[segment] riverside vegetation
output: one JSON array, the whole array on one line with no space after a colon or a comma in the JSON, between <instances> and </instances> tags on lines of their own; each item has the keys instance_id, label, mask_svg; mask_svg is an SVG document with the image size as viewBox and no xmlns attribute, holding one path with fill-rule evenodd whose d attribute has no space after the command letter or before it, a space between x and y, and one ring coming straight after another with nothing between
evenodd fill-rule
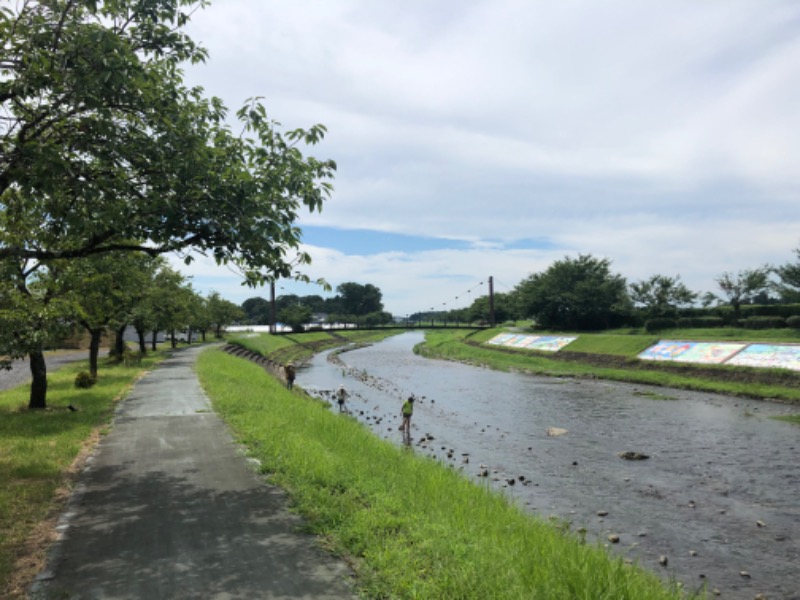
<instances>
[{"instance_id":1,"label":"riverside vegetation","mask_svg":"<svg viewBox=\"0 0 800 600\"><path fill-rule=\"evenodd\" d=\"M308 530L320 536L327 549L351 562L360 595L370 598L509 598L676 599L684 597L678 587L665 585L656 576L610 555L604 548L585 543L579 534L528 515L504 496L472 482L436 460L421 457L376 436L353 419L334 414L326 405L296 389L291 392L257 365L211 349L200 356L196 370L214 406L271 481L287 490L296 509L306 518ZM271 346L274 341L248 337L248 346Z\"/></svg>"},{"instance_id":2,"label":"riverside vegetation","mask_svg":"<svg viewBox=\"0 0 800 600\"><path fill-rule=\"evenodd\" d=\"M650 334L643 334L635 330L601 334L577 334L577 339L557 353L482 345L505 329L498 328L475 332L470 330L435 330L427 333L425 342L414 349L421 355L485 366L493 369L563 377L589 377L774 400L800 405L800 374L783 369L767 369L732 366L679 364L638 360L637 355L663 338ZM691 341L762 341L778 343L800 342L797 330L780 329L755 331L732 329L704 329L670 330L667 338Z\"/></svg>"},{"instance_id":3,"label":"riverside vegetation","mask_svg":"<svg viewBox=\"0 0 800 600\"><path fill-rule=\"evenodd\" d=\"M468 481L432 460L418 458L376 438L352 420L334 415L300 392L289 392L257 366L213 351L202 355L199 367L205 385L215 397L215 407L259 459L274 481L286 487L308 520L310 529L322 535L329 549L351 559L365 597L549 597L680 598L678 590L665 588L656 578L617 561L598 548L584 545L579 536L527 517L501 497ZM94 442L110 421L113 407L141 374L165 356L159 353L148 355L139 366L105 365L96 387L76 390L72 382L85 363L67 366L49 375L52 408L45 411L26 411L27 384L0 394L0 596L23 596L25 583L41 568L49 533L66 497L82 451ZM582 335L574 343L579 355L619 356L630 368L603 368L521 351L507 352L475 345L501 331L442 330L429 333L419 353L490 366L560 376L598 376L678 387L688 387L797 401L797 389L740 383L731 388L716 380L703 380L701 369L694 376L636 369L635 355L658 338L621 332L614 335ZM236 342L280 362L298 361L320 350L348 343L368 343L397 332L347 332L237 338ZM742 330L701 332L672 332L671 337L686 339L747 339ZM758 340L798 341L759 332ZM68 412L67 405L78 406L79 412Z\"/></svg>"}]
</instances>

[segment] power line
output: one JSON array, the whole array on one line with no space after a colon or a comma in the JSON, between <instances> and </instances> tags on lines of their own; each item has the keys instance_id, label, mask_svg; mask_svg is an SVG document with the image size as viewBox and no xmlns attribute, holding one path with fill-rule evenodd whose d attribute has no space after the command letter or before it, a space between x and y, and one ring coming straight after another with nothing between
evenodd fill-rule
<instances>
[{"instance_id":1,"label":"power line","mask_svg":"<svg viewBox=\"0 0 800 600\"><path fill-rule=\"evenodd\" d=\"M456 296L451 300L446 301L441 303L442 308L438 308L438 309L434 306L430 307L430 309L426 311L420 310L410 313L411 314L423 313L428 312L444 311L447 307L450 302L456 301L466 295L468 296L470 294L481 286L485 285L487 281L480 281L474 285L470 288Z\"/></svg>"}]
</instances>

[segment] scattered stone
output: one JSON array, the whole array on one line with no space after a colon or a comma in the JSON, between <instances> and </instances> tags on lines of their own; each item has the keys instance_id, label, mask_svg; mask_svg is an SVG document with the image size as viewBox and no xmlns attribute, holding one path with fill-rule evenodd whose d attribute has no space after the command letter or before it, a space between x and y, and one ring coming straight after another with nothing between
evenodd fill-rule
<instances>
[{"instance_id":1,"label":"scattered stone","mask_svg":"<svg viewBox=\"0 0 800 600\"><path fill-rule=\"evenodd\" d=\"M719 596L721 595L721 591L717 588L714 588L713 590L713 594L717 596Z\"/></svg>"},{"instance_id":2,"label":"scattered stone","mask_svg":"<svg viewBox=\"0 0 800 600\"><path fill-rule=\"evenodd\" d=\"M526 479L524 475L521 475L518 477L519 481L524 482L525 482L525 478Z\"/></svg>"},{"instance_id":3,"label":"scattered stone","mask_svg":"<svg viewBox=\"0 0 800 600\"><path fill-rule=\"evenodd\" d=\"M754 600L767 600L767 599L766 595L760 593L756 595Z\"/></svg>"},{"instance_id":4,"label":"scattered stone","mask_svg":"<svg viewBox=\"0 0 800 600\"><path fill-rule=\"evenodd\" d=\"M573 466L577 466L578 465L578 461L573 461L572 464Z\"/></svg>"},{"instance_id":5,"label":"scattered stone","mask_svg":"<svg viewBox=\"0 0 800 600\"><path fill-rule=\"evenodd\" d=\"M628 460L645 460L650 458L649 455L643 453L632 451L624 451L626 452L619 453L618 456L623 459Z\"/></svg>"},{"instance_id":6,"label":"scattered stone","mask_svg":"<svg viewBox=\"0 0 800 600\"><path fill-rule=\"evenodd\" d=\"M608 515L608 511L602 510L596 512L597 516L602 517L604 517Z\"/></svg>"},{"instance_id":7,"label":"scattered stone","mask_svg":"<svg viewBox=\"0 0 800 600\"><path fill-rule=\"evenodd\" d=\"M507 483L512 486L515 485L516 480L512 478L508 478L510 479L507 479Z\"/></svg>"},{"instance_id":8,"label":"scattered stone","mask_svg":"<svg viewBox=\"0 0 800 600\"><path fill-rule=\"evenodd\" d=\"M562 428L554 427L548 427L546 430L546 434L551 437L557 437L568 433L568 430Z\"/></svg>"},{"instance_id":9,"label":"scattered stone","mask_svg":"<svg viewBox=\"0 0 800 600\"><path fill-rule=\"evenodd\" d=\"M620 536L617 534L610 534L607 539L613 544L617 544L620 540Z\"/></svg>"},{"instance_id":10,"label":"scattered stone","mask_svg":"<svg viewBox=\"0 0 800 600\"><path fill-rule=\"evenodd\" d=\"M668 560L667 556L663 555L662 554L659 558L659 562L662 566L666 567L668 564Z\"/></svg>"},{"instance_id":11,"label":"scattered stone","mask_svg":"<svg viewBox=\"0 0 800 600\"><path fill-rule=\"evenodd\" d=\"M744 571L740 571L740 575L742 578L749 579L751 578L750 572L742 570Z\"/></svg>"},{"instance_id":12,"label":"scattered stone","mask_svg":"<svg viewBox=\"0 0 800 600\"><path fill-rule=\"evenodd\" d=\"M761 520L757 520L756 523L759 528L766 527L766 526L765 522Z\"/></svg>"},{"instance_id":13,"label":"scattered stone","mask_svg":"<svg viewBox=\"0 0 800 600\"><path fill-rule=\"evenodd\" d=\"M692 556L697 556L697 552L693 550L689 550L689 555Z\"/></svg>"}]
</instances>

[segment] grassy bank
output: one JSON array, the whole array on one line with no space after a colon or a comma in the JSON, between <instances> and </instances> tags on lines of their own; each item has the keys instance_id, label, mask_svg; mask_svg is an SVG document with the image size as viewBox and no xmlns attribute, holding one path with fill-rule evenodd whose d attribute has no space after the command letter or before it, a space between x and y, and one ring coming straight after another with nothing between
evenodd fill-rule
<instances>
[{"instance_id":1,"label":"grassy bank","mask_svg":"<svg viewBox=\"0 0 800 600\"><path fill-rule=\"evenodd\" d=\"M397 330L338 330L331 332L315 332L279 335L243 335L230 337L228 342L239 345L282 364L290 362L301 362L323 350L352 343L359 344L367 344L376 342L402 332Z\"/></svg>"},{"instance_id":2,"label":"grassy bank","mask_svg":"<svg viewBox=\"0 0 800 600\"><path fill-rule=\"evenodd\" d=\"M426 342L415 349L420 355L469 363L507 371L511 370L550 376L575 377L596 377L620 381L696 390L767 399L773 399L800 404L800 376L785 371L711 365L702 367L684 364L670 364L639 361L635 356L663 337L644 334L582 334L558 355L519 349L480 345L504 330L492 329L474 333L467 330L437 330L426 333ZM670 332L669 339L718 341L722 338L711 337L711 333L725 330L675 330ZM785 330L759 331L759 340L774 341L800 341L794 338L770 337L775 331L783 335Z\"/></svg>"},{"instance_id":3,"label":"grassy bank","mask_svg":"<svg viewBox=\"0 0 800 600\"><path fill-rule=\"evenodd\" d=\"M237 437L262 464L263 471L288 491L296 507L307 519L309 530L322 536L330 550L351 560L362 595L372 598L519 598L664 599L681 597L677 591L667 590L654 575L624 564L599 547L583 544L577 537L527 515L497 493L473 483L446 466L379 439L354 420L334 414L328 408L298 391L290 392L258 366L213 349L202 354L196 370L217 411L227 421Z\"/></svg>"},{"instance_id":4,"label":"grassy bank","mask_svg":"<svg viewBox=\"0 0 800 600\"><path fill-rule=\"evenodd\" d=\"M29 384L0 393L0 598L14 597L22 591L14 588L26 577L34 575L40 567L53 522L48 522L62 506L70 484L73 465L83 449L89 447L99 434L101 427L109 422L115 402L123 396L142 372L164 357L161 352L147 356L138 367L102 364L98 383L90 389L76 389L73 382L78 371L87 369L88 361L67 365L48 375L48 410L32 411L27 410ZM76 407L78 411L69 411L68 405Z\"/></svg>"}]
</instances>

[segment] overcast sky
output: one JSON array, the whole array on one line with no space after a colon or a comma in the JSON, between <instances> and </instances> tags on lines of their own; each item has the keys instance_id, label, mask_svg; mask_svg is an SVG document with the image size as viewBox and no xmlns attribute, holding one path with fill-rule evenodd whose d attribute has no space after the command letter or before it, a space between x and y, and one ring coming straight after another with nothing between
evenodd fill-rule
<instances>
[{"instance_id":1,"label":"overcast sky","mask_svg":"<svg viewBox=\"0 0 800 600\"><path fill-rule=\"evenodd\" d=\"M334 286L349 280L381 288L386 309L396 315L467 305L486 290L479 284L494 275L496 291L505 292L558 259L585 254L612 260L612 269L633 283L654 274L677 275L695 292L715 291L714 278L723 272L791 262L800 243L800 4L795 0L314 0L212 0L211 6L195 14L188 32L211 53L208 63L186 69L187 84L200 85L235 111L248 97L263 96L269 113L287 129L323 123L329 135L311 154L338 162L334 193L321 214L304 214L299 224L313 263L305 272ZM243 288L236 273L201 260L191 270L195 289L204 294L213 289L236 303L269 290ZM320 288L281 282L278 293L325 294Z\"/></svg>"}]
</instances>

